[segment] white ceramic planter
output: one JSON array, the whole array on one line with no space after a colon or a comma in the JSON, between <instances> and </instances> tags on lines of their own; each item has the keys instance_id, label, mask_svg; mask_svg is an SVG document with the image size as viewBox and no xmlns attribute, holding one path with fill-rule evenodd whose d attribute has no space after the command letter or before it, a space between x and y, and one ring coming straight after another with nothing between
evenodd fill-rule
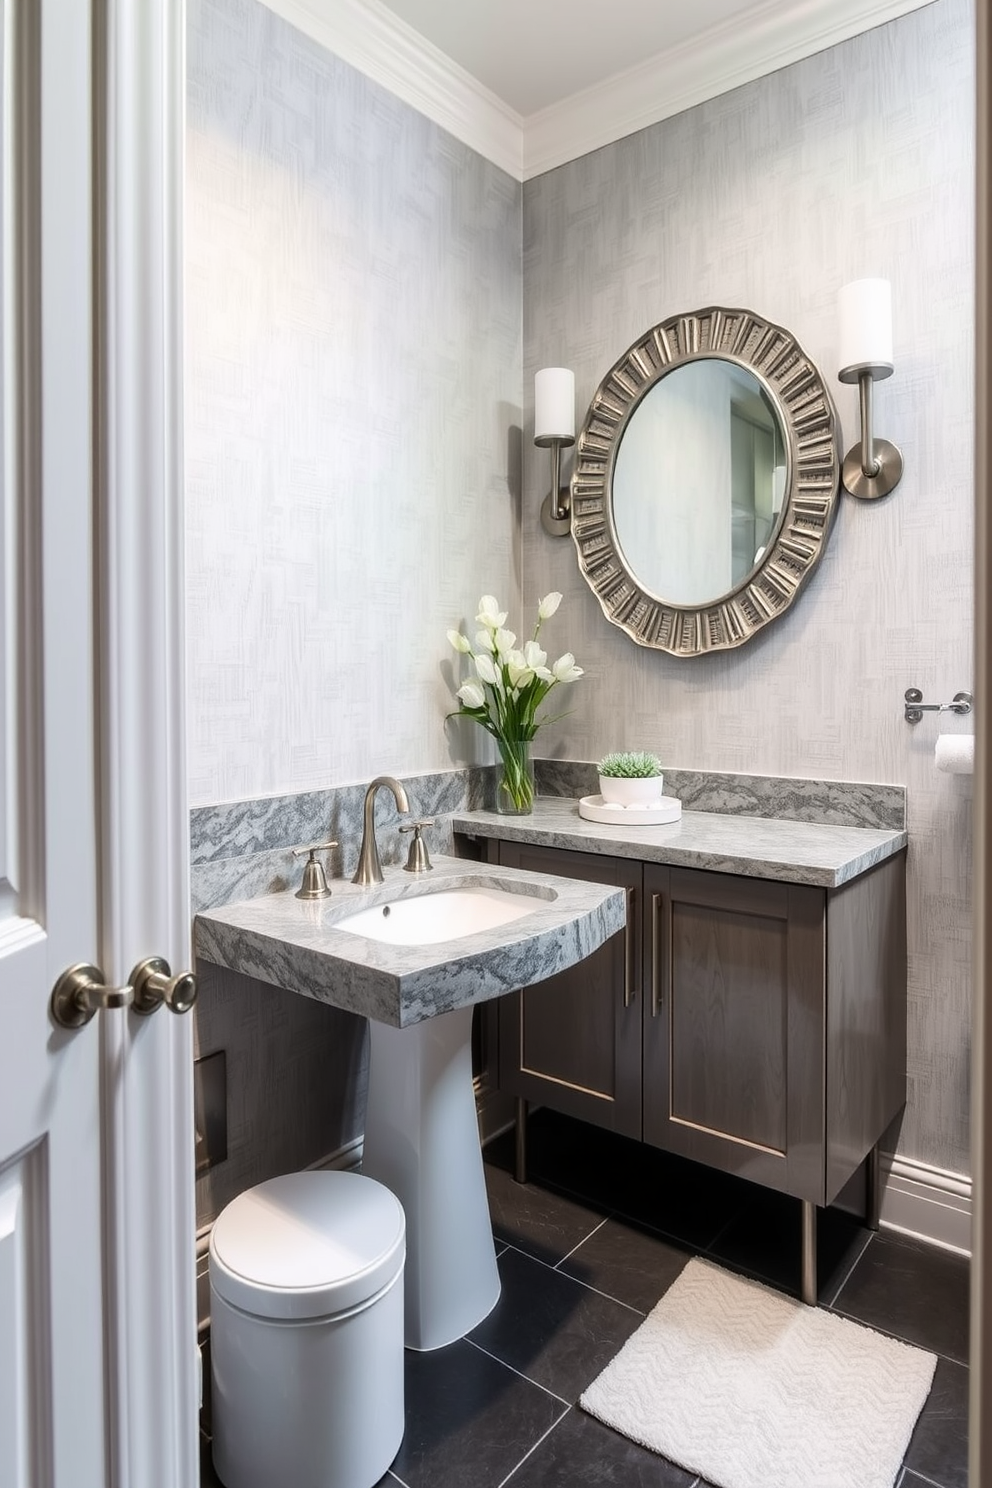
<instances>
[{"instance_id":1,"label":"white ceramic planter","mask_svg":"<svg viewBox=\"0 0 992 1488\"><path fill-rule=\"evenodd\" d=\"M650 807L658 804L662 798L664 776L660 775L649 777L633 778L610 777L599 775L600 793L604 802L625 807L630 806Z\"/></svg>"}]
</instances>

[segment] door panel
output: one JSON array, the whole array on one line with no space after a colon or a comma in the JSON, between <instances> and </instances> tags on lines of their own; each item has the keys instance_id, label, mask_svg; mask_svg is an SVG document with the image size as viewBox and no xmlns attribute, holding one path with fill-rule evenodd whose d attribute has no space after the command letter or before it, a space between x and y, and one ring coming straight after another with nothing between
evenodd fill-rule
<instances>
[{"instance_id":1,"label":"door panel","mask_svg":"<svg viewBox=\"0 0 992 1488\"><path fill-rule=\"evenodd\" d=\"M47 1446L51 1416L50 1361L32 1319L50 1315L52 1303L44 1267L38 1261L49 1252L49 1236L45 1203L44 1147L40 1143L10 1159L0 1173L0 1481L12 1488L29 1488L50 1479L50 1462Z\"/></svg>"},{"instance_id":2,"label":"door panel","mask_svg":"<svg viewBox=\"0 0 992 1488\"><path fill-rule=\"evenodd\" d=\"M823 1203L825 930L823 890L694 870L645 866L645 898L649 907L646 940L650 993L644 1012L644 1139L658 1146L810 1200Z\"/></svg>"},{"instance_id":3,"label":"door panel","mask_svg":"<svg viewBox=\"0 0 992 1488\"><path fill-rule=\"evenodd\" d=\"M516 843L499 843L500 863L532 871L628 888L628 927L575 967L500 1000L500 1089L535 1102L547 1101L554 1109L631 1136L640 1137L640 991L641 969L639 918L640 865L628 861Z\"/></svg>"},{"instance_id":4,"label":"door panel","mask_svg":"<svg viewBox=\"0 0 992 1488\"><path fill-rule=\"evenodd\" d=\"M532 998L525 988L520 997L520 1068L524 1074L538 1074L580 1091L615 1099L615 1059L616 1045L615 1014L612 995L597 995L599 988L614 986L623 969L618 963L618 946L612 945L597 952L603 964L586 967L581 978L569 978L567 973L546 980ZM553 1006L556 1015L548 1015Z\"/></svg>"},{"instance_id":5,"label":"door panel","mask_svg":"<svg viewBox=\"0 0 992 1488\"><path fill-rule=\"evenodd\" d=\"M4 601L1 618L4 682L0 719L4 803L0 836L0 1207L3 1367L0 1480L29 1488L107 1482L99 1024L68 1034L50 1022L47 999L56 977L70 962L97 959L97 821L93 638L91 53L88 6L72 0L4 3L0 198L3 226L0 262L0 426Z\"/></svg>"},{"instance_id":6,"label":"door panel","mask_svg":"<svg viewBox=\"0 0 992 1488\"><path fill-rule=\"evenodd\" d=\"M787 1144L786 1103L788 1016L787 921L764 915L730 913L682 901L672 903L671 918L670 1022L672 1046L679 1054L672 1064L671 1119L784 1153Z\"/></svg>"},{"instance_id":7,"label":"door panel","mask_svg":"<svg viewBox=\"0 0 992 1488\"><path fill-rule=\"evenodd\" d=\"M188 1021L107 1010L72 1032L52 1020L48 999L58 977L74 963L95 963L119 986L139 956L164 953L178 970L189 954L181 689L176 684L182 582L169 554L181 550L177 369L180 302L171 293L181 218L162 175L181 171L182 7L164 0L0 0L0 966L0 1483L7 1488L188 1488L196 1479L191 1101L176 1099L192 1084ZM122 457L133 444L148 466L138 472ZM145 546L128 542L124 512Z\"/></svg>"}]
</instances>

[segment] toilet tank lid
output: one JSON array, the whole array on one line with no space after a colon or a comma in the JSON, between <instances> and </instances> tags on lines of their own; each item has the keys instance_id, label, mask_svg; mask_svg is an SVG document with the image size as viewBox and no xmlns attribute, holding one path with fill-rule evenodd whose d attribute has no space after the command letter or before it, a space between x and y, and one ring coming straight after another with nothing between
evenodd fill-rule
<instances>
[{"instance_id":1,"label":"toilet tank lid","mask_svg":"<svg viewBox=\"0 0 992 1488\"><path fill-rule=\"evenodd\" d=\"M209 1263L211 1285L221 1297L251 1314L286 1319L324 1316L349 1310L367 1303L399 1274L405 1258L405 1219L402 1207L390 1190L373 1179L355 1173L315 1170L276 1177L242 1193L224 1209L212 1228Z\"/></svg>"}]
</instances>

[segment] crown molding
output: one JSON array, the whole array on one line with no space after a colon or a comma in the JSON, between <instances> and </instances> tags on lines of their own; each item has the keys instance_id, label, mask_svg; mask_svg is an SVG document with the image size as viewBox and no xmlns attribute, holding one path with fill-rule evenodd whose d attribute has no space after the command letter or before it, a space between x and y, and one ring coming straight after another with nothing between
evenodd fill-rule
<instances>
[{"instance_id":1,"label":"crown molding","mask_svg":"<svg viewBox=\"0 0 992 1488\"><path fill-rule=\"evenodd\" d=\"M525 119L523 179L536 176L714 97L926 5L935 0L773 0L746 13L746 24L739 20L716 26L683 44Z\"/></svg>"},{"instance_id":2,"label":"crown molding","mask_svg":"<svg viewBox=\"0 0 992 1488\"><path fill-rule=\"evenodd\" d=\"M442 127L517 180L527 180L725 92L929 4L936 0L768 0L747 13L746 22L730 21L525 119L377 0L263 0L269 9Z\"/></svg>"},{"instance_id":3,"label":"crown molding","mask_svg":"<svg viewBox=\"0 0 992 1488\"><path fill-rule=\"evenodd\" d=\"M523 118L377 0L263 0L268 8L518 180L522 179Z\"/></svg>"}]
</instances>

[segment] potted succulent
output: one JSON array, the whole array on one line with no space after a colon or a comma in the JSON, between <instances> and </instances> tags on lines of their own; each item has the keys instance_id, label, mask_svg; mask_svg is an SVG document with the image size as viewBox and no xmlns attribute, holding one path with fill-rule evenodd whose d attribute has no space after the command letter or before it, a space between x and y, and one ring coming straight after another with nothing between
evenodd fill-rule
<instances>
[{"instance_id":1,"label":"potted succulent","mask_svg":"<svg viewBox=\"0 0 992 1488\"><path fill-rule=\"evenodd\" d=\"M663 792L663 776L661 762L655 754L642 751L617 751L606 754L598 765L600 793L604 803L623 806L652 807L660 803Z\"/></svg>"}]
</instances>

